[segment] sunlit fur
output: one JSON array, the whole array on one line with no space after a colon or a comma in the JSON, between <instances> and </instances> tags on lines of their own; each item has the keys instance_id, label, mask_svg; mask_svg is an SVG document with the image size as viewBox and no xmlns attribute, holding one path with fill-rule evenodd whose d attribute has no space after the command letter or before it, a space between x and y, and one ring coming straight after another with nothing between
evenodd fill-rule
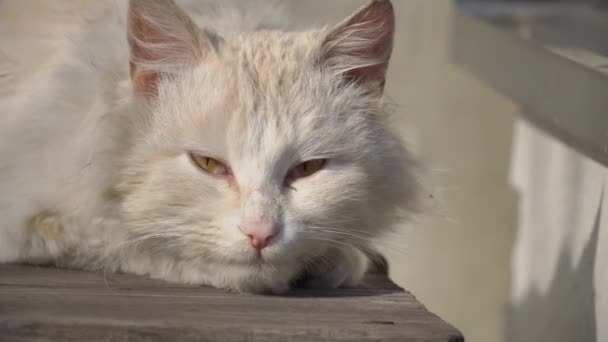
<instances>
[{"instance_id":1,"label":"sunlit fur","mask_svg":"<svg viewBox=\"0 0 608 342\"><path fill-rule=\"evenodd\" d=\"M210 29L222 38L221 46L198 59L183 55L165 59L168 65L140 64L144 68L171 72L157 81L155 94L135 96L129 76L129 50L126 37L124 0L111 5L106 18L89 22L87 28L69 40L75 44L35 72L35 78L22 80L17 96L0 98L3 118L0 123L0 262L51 263L74 268L119 270L178 282L197 283L246 292L283 292L304 270L311 275L311 285L334 287L359 282L368 262L361 251L368 251L373 240L413 211L418 190L413 159L389 128L389 117L377 99L361 85L345 81L335 69L350 70L358 65L342 65L334 59L324 67L322 45L328 29L299 32L264 30L278 25L252 21L252 12L246 12L247 20L238 20L239 6L214 9L199 1L178 1L201 27ZM238 226L245 219L268 219L277 221L282 230L262 253L262 263ZM217 176L200 171L187 155L191 151L220 160L231 168L231 175ZM285 186L287 170L302 162L321 158L329 160L322 170ZM160 15L165 30L178 33L180 24ZM364 62L360 55L343 63ZM153 0L155 6L165 1Z\"/></svg>"}]
</instances>

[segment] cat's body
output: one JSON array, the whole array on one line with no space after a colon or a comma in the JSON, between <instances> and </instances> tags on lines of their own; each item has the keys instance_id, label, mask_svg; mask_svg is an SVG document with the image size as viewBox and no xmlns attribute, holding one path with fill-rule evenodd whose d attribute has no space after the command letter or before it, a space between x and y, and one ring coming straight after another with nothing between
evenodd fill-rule
<instances>
[{"instance_id":1,"label":"cat's body","mask_svg":"<svg viewBox=\"0 0 608 342\"><path fill-rule=\"evenodd\" d=\"M128 17L126 1L117 2L83 28L66 46L12 89L11 95L0 98L0 262L48 263L93 270L104 268L181 282L205 284L242 291L281 292L306 269L318 286L348 285L359 281L367 262L360 250L369 247L367 242L391 226L399 213L409 210L416 193L412 160L388 128L376 89L384 81L357 82L385 71L362 69L388 62L388 56L370 56L370 63L361 63L366 56L346 56L354 48L343 44L358 31L346 32L347 22L332 31L283 32L272 11L246 10L246 1L233 8L192 0L178 2L192 18L192 22L169 0L131 1ZM226 166L224 175L198 169L191 156L206 156ZM288 179L302 162L324 160L313 174ZM374 1L368 22L390 9L388 2ZM345 82L341 75L360 71L355 82ZM360 37L356 44L369 44L373 37ZM265 233L262 247L253 241ZM336 42L328 43L333 33Z\"/></svg>"}]
</instances>

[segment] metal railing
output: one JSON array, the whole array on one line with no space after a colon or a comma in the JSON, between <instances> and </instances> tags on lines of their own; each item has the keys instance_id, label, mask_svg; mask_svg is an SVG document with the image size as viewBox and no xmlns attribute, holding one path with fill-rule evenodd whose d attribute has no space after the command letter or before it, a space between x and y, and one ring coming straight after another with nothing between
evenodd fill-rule
<instances>
[{"instance_id":1,"label":"metal railing","mask_svg":"<svg viewBox=\"0 0 608 342\"><path fill-rule=\"evenodd\" d=\"M455 3L458 10L453 23L452 56L455 62L461 65L502 93L510 97L521 106L521 114L537 126L589 157L608 166L608 39L608 15L597 4L607 4L604 0L592 4L582 1L512 1L460 0Z\"/></svg>"}]
</instances>

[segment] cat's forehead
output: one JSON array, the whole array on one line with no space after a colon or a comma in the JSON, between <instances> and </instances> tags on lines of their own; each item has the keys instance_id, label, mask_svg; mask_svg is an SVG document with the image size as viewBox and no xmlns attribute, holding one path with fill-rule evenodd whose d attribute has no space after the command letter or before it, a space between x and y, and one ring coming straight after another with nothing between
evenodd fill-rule
<instances>
[{"instance_id":1,"label":"cat's forehead","mask_svg":"<svg viewBox=\"0 0 608 342\"><path fill-rule=\"evenodd\" d=\"M178 113L177 117L170 115L161 116L172 121L166 126L177 126L175 132L188 132L187 136L207 144L211 143L226 154L226 143L245 155L261 155L262 150L272 157L285 153L285 149L305 149L313 155L324 146L336 149L342 148L335 143L360 130L370 122L364 119L367 104L361 92L352 86L347 86L336 76L324 71L316 62L319 37L319 32L292 33L288 34L269 31L254 33L240 36L221 47L216 60L199 66L195 72L188 72L177 88L167 84L167 92L160 101L163 107L172 107L160 111Z\"/></svg>"},{"instance_id":2,"label":"cat's forehead","mask_svg":"<svg viewBox=\"0 0 608 342\"><path fill-rule=\"evenodd\" d=\"M328 119L315 114L326 111L325 115L331 115L348 104L349 91L343 91L339 96L335 96L335 89L339 80L320 69L317 62L320 32L289 33L270 31L262 31L238 36L218 56L224 70L219 70L228 91L225 97L225 104L229 111L240 117L240 122L246 122L250 127L265 126L273 126L290 129L301 124L310 127L316 119Z\"/></svg>"},{"instance_id":3,"label":"cat's forehead","mask_svg":"<svg viewBox=\"0 0 608 342\"><path fill-rule=\"evenodd\" d=\"M320 47L320 31L289 32L275 31L257 31L243 33L234 37L226 42L225 51L221 51L220 54L224 54L235 62L246 68L263 74L268 71L272 70L297 68L298 65L309 62L313 59Z\"/></svg>"}]
</instances>

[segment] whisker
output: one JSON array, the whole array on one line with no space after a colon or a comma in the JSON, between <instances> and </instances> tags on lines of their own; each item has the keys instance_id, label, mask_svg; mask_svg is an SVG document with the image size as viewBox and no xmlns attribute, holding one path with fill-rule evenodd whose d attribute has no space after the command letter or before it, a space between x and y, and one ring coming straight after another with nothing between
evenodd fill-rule
<instances>
[{"instance_id":1,"label":"whisker","mask_svg":"<svg viewBox=\"0 0 608 342\"><path fill-rule=\"evenodd\" d=\"M364 241L365 242L391 251L399 254L403 256L408 255L405 251L401 249L401 246L392 245L387 241L374 237L372 237L370 233L367 237L363 232L355 232L344 229L339 229L323 227L308 227L318 232L322 232L355 238L360 241ZM370 247L361 245L357 243L356 246L360 249L368 251L375 251Z\"/></svg>"},{"instance_id":2,"label":"whisker","mask_svg":"<svg viewBox=\"0 0 608 342\"><path fill-rule=\"evenodd\" d=\"M304 237L304 239L315 240L329 242L337 244L341 246L346 246L350 248L355 247L353 244L351 244L344 242L327 238L323 238L311 236L306 236L308 237ZM340 246L335 246L335 247L339 247Z\"/></svg>"}]
</instances>

